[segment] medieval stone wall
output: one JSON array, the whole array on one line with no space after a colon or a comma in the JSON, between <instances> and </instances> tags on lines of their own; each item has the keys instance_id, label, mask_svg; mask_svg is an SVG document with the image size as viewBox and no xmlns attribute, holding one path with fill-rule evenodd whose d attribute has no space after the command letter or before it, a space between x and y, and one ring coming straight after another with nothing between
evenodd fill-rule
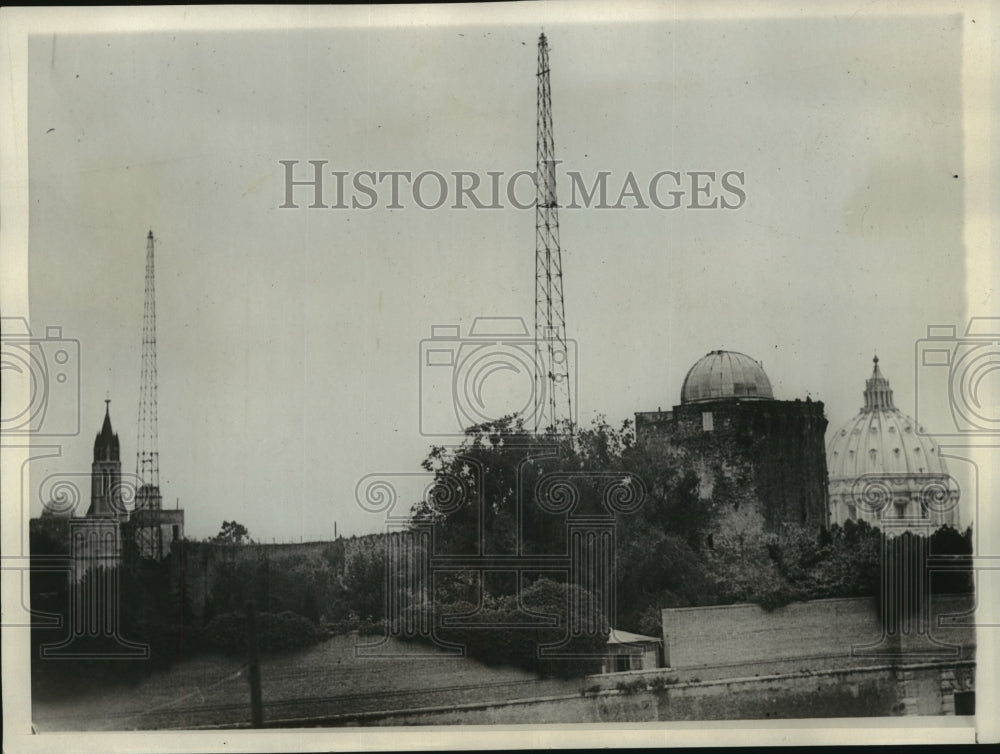
<instances>
[{"instance_id":1,"label":"medieval stone wall","mask_svg":"<svg viewBox=\"0 0 1000 754\"><path fill-rule=\"evenodd\" d=\"M637 442L653 453L667 455L698 474L702 499L710 500L719 516L717 530L724 534L751 534L760 530L773 531L786 522L818 527L828 524L827 474L824 437L827 422L821 402L722 400L678 405L670 412L636 413Z\"/></svg>"},{"instance_id":2,"label":"medieval stone wall","mask_svg":"<svg viewBox=\"0 0 1000 754\"><path fill-rule=\"evenodd\" d=\"M346 576L351 561L359 554L382 548L385 535L381 533L327 541L269 544L265 543L229 544L210 542L186 541L174 544L171 561L176 579L183 579L196 622L200 623L202 610L206 597L211 594L220 568L226 564L256 563L265 559L276 565L305 561L307 569L315 572L325 568L332 568L342 578Z\"/></svg>"}]
</instances>

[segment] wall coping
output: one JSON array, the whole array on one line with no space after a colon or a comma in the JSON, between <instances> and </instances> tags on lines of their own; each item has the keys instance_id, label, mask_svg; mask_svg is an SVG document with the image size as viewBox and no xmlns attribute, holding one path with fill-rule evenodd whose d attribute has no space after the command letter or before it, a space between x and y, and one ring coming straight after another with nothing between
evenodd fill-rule
<instances>
[{"instance_id":1,"label":"wall coping","mask_svg":"<svg viewBox=\"0 0 1000 754\"><path fill-rule=\"evenodd\" d=\"M832 598L825 598L814 600L795 601L766 612L773 613L797 605L811 605L827 603L840 603L869 601L875 599L874 595L867 596ZM754 608L765 611L758 603L733 603L721 605L698 606L675 608L662 608L661 613L671 612L698 611L726 609L741 607L742 608ZM942 595L932 595L932 597Z\"/></svg>"},{"instance_id":2,"label":"wall coping","mask_svg":"<svg viewBox=\"0 0 1000 754\"><path fill-rule=\"evenodd\" d=\"M669 612L701 611L737 608L756 608L762 611L772 614L790 607L833 603L862 602L876 599L875 594L866 596L833 598L794 601L768 611L756 603L733 603L721 605L698 606L674 608L664 608L660 610L661 614ZM931 593L931 600L932 604L952 599L957 600L964 597L974 597L976 592L958 592L948 593Z\"/></svg>"}]
</instances>

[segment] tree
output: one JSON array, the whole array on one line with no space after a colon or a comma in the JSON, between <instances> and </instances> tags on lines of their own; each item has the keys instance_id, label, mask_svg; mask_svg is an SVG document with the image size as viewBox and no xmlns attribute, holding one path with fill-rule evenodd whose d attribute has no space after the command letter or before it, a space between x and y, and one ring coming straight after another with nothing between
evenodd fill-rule
<instances>
[{"instance_id":1,"label":"tree","mask_svg":"<svg viewBox=\"0 0 1000 754\"><path fill-rule=\"evenodd\" d=\"M222 525L219 532L211 541L215 543L228 544L234 544L238 545L248 541L248 531L246 527L234 520L235 521L223 521Z\"/></svg>"},{"instance_id":2,"label":"tree","mask_svg":"<svg viewBox=\"0 0 1000 754\"><path fill-rule=\"evenodd\" d=\"M677 456L652 453L636 446L633 424L627 420L616 428L599 416L589 428L561 427L562 432L536 436L528 432L520 419L512 416L469 428L460 447L434 447L421 465L436 476L432 494L412 508L413 526L431 526L437 554L471 554L481 550L488 553L558 555L568 553L567 526L572 517L610 522L616 529L615 580L619 596L612 624L635 631L642 615L651 609L712 603L714 592L699 552L712 521L712 508L698 496L698 479ZM482 580L474 573L460 571L436 579L435 601L478 603L482 597L506 597L518 593L516 574L489 574ZM636 505L615 505L633 494ZM525 574L529 582L542 574Z\"/></svg>"},{"instance_id":3,"label":"tree","mask_svg":"<svg viewBox=\"0 0 1000 754\"><path fill-rule=\"evenodd\" d=\"M384 545L366 549L360 549L349 557L344 579L346 592L343 598L361 620L377 621L385 616L386 551Z\"/></svg>"}]
</instances>

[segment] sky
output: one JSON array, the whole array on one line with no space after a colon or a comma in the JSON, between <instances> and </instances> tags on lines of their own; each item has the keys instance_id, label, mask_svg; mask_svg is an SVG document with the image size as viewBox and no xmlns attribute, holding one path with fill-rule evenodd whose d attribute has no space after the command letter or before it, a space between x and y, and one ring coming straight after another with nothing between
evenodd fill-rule
<instances>
[{"instance_id":1,"label":"sky","mask_svg":"<svg viewBox=\"0 0 1000 754\"><path fill-rule=\"evenodd\" d=\"M460 364L464 339L475 317L520 316L532 327L535 248L533 209L421 209L403 187L403 208L389 209L384 185L373 209L285 208L284 160L298 160L298 179L308 176L307 160L327 160L327 170L511 173L535 168L537 23L469 22L461 24L279 30L39 35L29 41L28 93L30 322L35 335L52 325L79 344L79 406L68 392L45 421L68 421L79 410L80 436L64 443L61 457L32 462L32 476L87 474L108 396L126 472L135 468L146 233L155 233L160 475L165 506L185 509L187 535L201 539L236 518L260 541L312 540L381 530L386 514L364 510L354 498L360 480L380 474L414 485L429 446L444 439L420 434L449 423L450 387L420 359L434 325L459 325L461 335L448 341ZM740 171L746 199L737 209L563 208L560 213L567 333L575 342L578 419L585 424L601 413L612 422L678 403L685 372L710 349L736 349L762 362L778 398L823 400L832 431L858 412L875 352L903 413L946 424L945 398L918 407L915 347L930 324L965 326L962 15L927 13L910 17L678 18L609 23L547 21L556 157L590 183L605 170L613 198L630 172L642 187L659 171ZM492 384L491 408L517 393L517 378L502 372ZM568 175L560 172L559 195L567 205Z\"/></svg>"}]
</instances>

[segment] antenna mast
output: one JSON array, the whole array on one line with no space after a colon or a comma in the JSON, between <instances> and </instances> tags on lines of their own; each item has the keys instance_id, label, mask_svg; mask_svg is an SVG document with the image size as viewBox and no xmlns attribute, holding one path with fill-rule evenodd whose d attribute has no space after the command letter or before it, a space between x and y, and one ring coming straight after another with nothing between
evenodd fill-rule
<instances>
[{"instance_id":1,"label":"antenna mast","mask_svg":"<svg viewBox=\"0 0 1000 754\"><path fill-rule=\"evenodd\" d=\"M139 513L136 530L140 557L161 560L163 553L162 533L159 524L159 512L163 506L159 485L157 410L156 318L155 311L154 238L151 229L147 239L140 395L138 415L138 434L136 472L140 486L137 494L136 509Z\"/></svg>"},{"instance_id":2,"label":"antenna mast","mask_svg":"<svg viewBox=\"0 0 1000 754\"><path fill-rule=\"evenodd\" d=\"M542 32L538 44L536 166L535 357L535 433L557 429L562 420L571 421L573 416L569 374L569 362L566 335L561 254L556 189L556 165L552 122L548 48L546 36Z\"/></svg>"}]
</instances>

